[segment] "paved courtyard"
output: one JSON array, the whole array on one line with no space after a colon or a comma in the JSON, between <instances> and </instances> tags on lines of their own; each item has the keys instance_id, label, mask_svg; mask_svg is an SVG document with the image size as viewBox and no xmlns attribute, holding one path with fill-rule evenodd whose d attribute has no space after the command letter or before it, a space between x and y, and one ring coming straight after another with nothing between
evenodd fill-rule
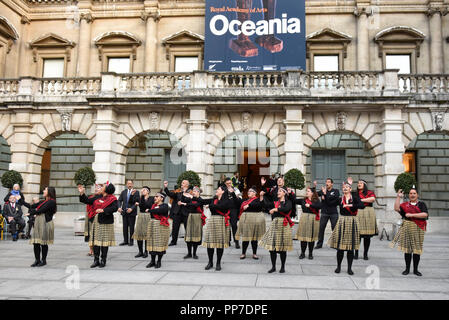
<instances>
[{"instance_id":1,"label":"paved courtyard","mask_svg":"<svg viewBox=\"0 0 449 320\"><path fill-rule=\"evenodd\" d=\"M314 252L315 260L298 260L299 242L294 240L295 250L288 254L285 274L268 274L270 259L267 250L259 249L260 260L256 261L247 256L246 260L239 260L240 250L233 247L225 250L222 265L222 271L204 270L207 260L206 250L200 246L198 252L199 260L182 260L187 251L184 241L180 238L176 247L170 247L163 259L161 269L145 269L149 259L134 258L138 247L110 247L107 267L103 269L90 269L93 258L86 256L88 249L81 236L74 236L72 228L57 228L55 234L56 243L50 247L46 267L31 268L30 264L34 261L33 251L27 240L13 242L9 239L0 242L0 299L185 299L189 300L218 299L256 300L261 299L403 299L411 300L432 299L449 299L449 235L426 234L420 270L424 276L420 278L414 275L401 276L404 266L403 253L388 248L389 242L375 238L372 242L369 261L360 260L354 261L354 277L346 274L346 257L343 263L341 275L333 273L336 266L335 250L326 247ZM116 233L117 244L122 238L121 234Z\"/></svg>"}]
</instances>

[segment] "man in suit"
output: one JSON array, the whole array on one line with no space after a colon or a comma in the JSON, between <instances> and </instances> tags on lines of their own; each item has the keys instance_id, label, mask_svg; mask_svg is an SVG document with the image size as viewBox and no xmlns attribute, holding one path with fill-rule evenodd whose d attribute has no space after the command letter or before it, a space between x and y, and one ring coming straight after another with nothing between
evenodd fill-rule
<instances>
[{"instance_id":1,"label":"man in suit","mask_svg":"<svg viewBox=\"0 0 449 320\"><path fill-rule=\"evenodd\" d=\"M319 238L317 243L315 249L319 249L322 248L324 237L325 230L329 220L330 220L332 230L334 230L338 220L338 210L340 195L338 190L333 188L333 180L330 178L326 178L326 186L323 186L321 191L317 192L321 200L322 207L320 217L320 223ZM317 184L315 180L314 183L315 189Z\"/></svg>"},{"instance_id":2,"label":"man in suit","mask_svg":"<svg viewBox=\"0 0 449 320\"><path fill-rule=\"evenodd\" d=\"M20 204L16 200L16 196L12 195L9 198L9 202L5 203L3 210L3 216L9 224L10 231L12 235L12 240L17 242L18 235L25 227L26 223L22 217L23 213Z\"/></svg>"},{"instance_id":3,"label":"man in suit","mask_svg":"<svg viewBox=\"0 0 449 320\"><path fill-rule=\"evenodd\" d=\"M123 227L123 233L124 241L119 245L121 246L128 245L133 247L133 241L132 237L134 232L135 223L137 214L137 209L136 202L140 202L140 195L138 191L134 189L133 180L128 179L126 183L127 188L121 192L119 199L119 207L118 212L122 215Z\"/></svg>"},{"instance_id":4,"label":"man in suit","mask_svg":"<svg viewBox=\"0 0 449 320\"><path fill-rule=\"evenodd\" d=\"M172 235L172 239L169 246L173 246L177 244L178 234L179 236L179 229L182 222L185 230L187 226L188 214L186 206L179 206L178 202L180 202L184 192L188 192L190 184L188 180L183 180L181 184L180 192L171 192L168 188L168 181L164 181L164 190L165 194L171 198L172 200L171 208L169 217L173 220Z\"/></svg>"}]
</instances>

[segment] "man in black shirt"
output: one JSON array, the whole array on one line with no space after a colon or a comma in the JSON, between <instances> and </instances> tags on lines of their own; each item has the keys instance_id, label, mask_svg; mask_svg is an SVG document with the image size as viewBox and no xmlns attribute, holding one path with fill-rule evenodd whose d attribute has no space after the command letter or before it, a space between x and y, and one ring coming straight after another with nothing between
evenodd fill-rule
<instances>
[{"instance_id":1,"label":"man in black shirt","mask_svg":"<svg viewBox=\"0 0 449 320\"><path fill-rule=\"evenodd\" d=\"M320 223L319 238L315 249L319 249L322 248L324 237L325 230L330 218L332 231L333 231L338 220L338 212L337 207L339 204L340 195L338 190L333 188L333 180L329 177L326 181L326 187L323 186L321 191L317 192L321 200L322 206L320 219ZM318 182L314 181L315 189Z\"/></svg>"},{"instance_id":2,"label":"man in black shirt","mask_svg":"<svg viewBox=\"0 0 449 320\"><path fill-rule=\"evenodd\" d=\"M226 178L225 181L225 188L227 189L223 195L229 202L230 215L230 219L232 234L235 244L235 248L238 249L240 248L239 241L235 239L235 236L237 229L239 212L240 208L240 202L239 202L235 193L235 187L233 187L233 184L230 178Z\"/></svg>"},{"instance_id":3,"label":"man in black shirt","mask_svg":"<svg viewBox=\"0 0 449 320\"><path fill-rule=\"evenodd\" d=\"M172 199L172 200L169 218L173 220L172 231L172 235L171 233L172 238L169 246L173 246L177 244L178 237L179 233L179 229L182 222L184 226L185 231L187 227L188 215L188 211L186 206L180 206L179 203L181 201L183 193L189 191L190 184L188 180L183 180L181 183L181 190L178 192L171 192L168 188L168 181L164 181L164 193Z\"/></svg>"}]
</instances>

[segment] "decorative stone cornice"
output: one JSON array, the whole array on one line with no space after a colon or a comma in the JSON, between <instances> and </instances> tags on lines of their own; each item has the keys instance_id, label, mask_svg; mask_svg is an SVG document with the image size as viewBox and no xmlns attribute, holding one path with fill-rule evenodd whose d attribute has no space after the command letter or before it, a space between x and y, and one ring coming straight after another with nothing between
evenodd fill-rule
<instances>
[{"instance_id":1,"label":"decorative stone cornice","mask_svg":"<svg viewBox=\"0 0 449 320\"><path fill-rule=\"evenodd\" d=\"M88 23L92 23L94 20L94 18L91 13L81 13L79 18L81 23L81 20L85 20Z\"/></svg>"},{"instance_id":2,"label":"decorative stone cornice","mask_svg":"<svg viewBox=\"0 0 449 320\"><path fill-rule=\"evenodd\" d=\"M438 14L441 16L443 16L447 14L448 10L448 8L438 7L429 5L428 10L427 8L426 14L428 17L432 17L434 14Z\"/></svg>"},{"instance_id":3,"label":"decorative stone cornice","mask_svg":"<svg viewBox=\"0 0 449 320\"><path fill-rule=\"evenodd\" d=\"M32 22L24 15L22 15L21 18L21 24L29 24Z\"/></svg>"},{"instance_id":4,"label":"decorative stone cornice","mask_svg":"<svg viewBox=\"0 0 449 320\"><path fill-rule=\"evenodd\" d=\"M147 22L148 19L151 18L155 21L153 22L158 22L161 18L160 11L158 10L154 12L142 12L141 15L141 19L146 22Z\"/></svg>"},{"instance_id":5,"label":"decorative stone cornice","mask_svg":"<svg viewBox=\"0 0 449 320\"><path fill-rule=\"evenodd\" d=\"M373 12L370 6L366 7L357 7L355 8L353 14L357 17L361 17L359 16L365 15L367 17L371 16L373 13Z\"/></svg>"}]
</instances>

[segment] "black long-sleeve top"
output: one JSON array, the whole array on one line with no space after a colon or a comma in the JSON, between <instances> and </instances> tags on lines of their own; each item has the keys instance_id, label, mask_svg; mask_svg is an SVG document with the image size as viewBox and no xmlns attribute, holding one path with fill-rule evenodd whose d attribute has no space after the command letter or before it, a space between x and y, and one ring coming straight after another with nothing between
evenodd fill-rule
<instances>
[{"instance_id":1,"label":"black long-sleeve top","mask_svg":"<svg viewBox=\"0 0 449 320\"><path fill-rule=\"evenodd\" d=\"M197 210L200 206L201 210L204 205L204 199L200 198L202 197L195 198L197 197L189 198L183 196L182 200L181 201L185 203L186 203L186 207L188 214L197 213L201 213Z\"/></svg>"},{"instance_id":2,"label":"black long-sleeve top","mask_svg":"<svg viewBox=\"0 0 449 320\"><path fill-rule=\"evenodd\" d=\"M232 211L238 211L240 208L240 201L241 199L234 193L236 192L229 192L227 189L222 196L222 198L225 197L228 201L229 209Z\"/></svg>"},{"instance_id":3,"label":"black long-sleeve top","mask_svg":"<svg viewBox=\"0 0 449 320\"><path fill-rule=\"evenodd\" d=\"M243 210L243 212L261 212L263 209L263 204L260 200L260 198L257 198L251 202L246 210ZM248 199L239 199L239 211L243 202L244 202Z\"/></svg>"},{"instance_id":4,"label":"black long-sleeve top","mask_svg":"<svg viewBox=\"0 0 449 320\"><path fill-rule=\"evenodd\" d=\"M155 218L155 215L166 217L168 217L169 209L168 205L169 204L163 203L152 209L149 210L152 218Z\"/></svg>"},{"instance_id":5,"label":"black long-sleeve top","mask_svg":"<svg viewBox=\"0 0 449 320\"><path fill-rule=\"evenodd\" d=\"M141 213L146 212L147 208L149 211L154 203L154 198L155 197L151 196L147 199L142 195L140 198L139 204L139 208Z\"/></svg>"},{"instance_id":6,"label":"black long-sleeve top","mask_svg":"<svg viewBox=\"0 0 449 320\"><path fill-rule=\"evenodd\" d=\"M276 218L285 218L283 217L285 216L280 213L287 214L293 211L292 201L286 198L284 201L280 201L279 208L278 206L278 211L272 214L271 213L272 220ZM274 208L275 208L275 201L271 201L271 200L264 197L263 206L268 211ZM290 217L292 217L291 214Z\"/></svg>"},{"instance_id":7,"label":"black long-sleeve top","mask_svg":"<svg viewBox=\"0 0 449 320\"><path fill-rule=\"evenodd\" d=\"M38 216L39 215L44 214L45 216L46 222L48 222L52 221L53 217L53 216L56 212L57 208L56 201L52 199L47 200L49 201L44 200L40 201L35 208L30 209L30 214ZM37 206L38 207L40 208L38 210Z\"/></svg>"},{"instance_id":8,"label":"black long-sleeve top","mask_svg":"<svg viewBox=\"0 0 449 320\"><path fill-rule=\"evenodd\" d=\"M357 215L358 208L359 209L363 209L366 207L365 206L356 192L351 192L351 194L352 198L345 204L352 204L352 207L343 208L343 204L342 201L344 196L346 195L342 195L339 199L340 213L340 215L347 216L353 216Z\"/></svg>"},{"instance_id":9,"label":"black long-sleeve top","mask_svg":"<svg viewBox=\"0 0 449 320\"><path fill-rule=\"evenodd\" d=\"M110 205L103 209L103 212L98 214L98 222L101 224L113 224L114 222L114 218L113 214L118 210L119 206L119 204L117 200L113 202ZM87 204L91 204L91 205L98 199L104 198L101 196L97 195L89 199L85 194L79 196L80 202Z\"/></svg>"},{"instance_id":10,"label":"black long-sleeve top","mask_svg":"<svg viewBox=\"0 0 449 320\"><path fill-rule=\"evenodd\" d=\"M214 204L214 200L218 199L216 197L208 199L203 199L204 206L205 205L209 205L209 208L211 212L211 215L219 215L221 214L217 211L221 211L224 214L226 214L230 208L229 200L225 197L224 198L224 193L221 199L217 201L217 204Z\"/></svg>"},{"instance_id":11,"label":"black long-sleeve top","mask_svg":"<svg viewBox=\"0 0 449 320\"><path fill-rule=\"evenodd\" d=\"M312 208L316 210L321 210L322 206L321 202L319 200L311 203L310 206L311 207L306 207L306 200L304 199L295 199L295 204L301 205L302 211L303 213L307 213L314 214L311 209Z\"/></svg>"},{"instance_id":12,"label":"black long-sleeve top","mask_svg":"<svg viewBox=\"0 0 449 320\"><path fill-rule=\"evenodd\" d=\"M321 191L317 192L321 199L322 206L321 213L326 214L338 214L337 206L338 207L339 206L339 202L341 202L340 194L338 190L336 189L332 189L330 190L326 190L326 194L325 194Z\"/></svg>"}]
</instances>

